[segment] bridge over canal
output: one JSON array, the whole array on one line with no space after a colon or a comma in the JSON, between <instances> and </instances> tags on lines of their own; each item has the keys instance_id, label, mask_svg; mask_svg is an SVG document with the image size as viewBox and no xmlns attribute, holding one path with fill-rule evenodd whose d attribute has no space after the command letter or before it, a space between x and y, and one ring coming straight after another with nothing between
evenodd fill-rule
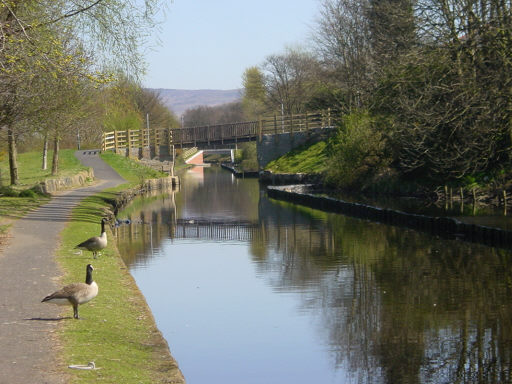
<instances>
[{"instance_id":1,"label":"bridge over canal","mask_svg":"<svg viewBox=\"0 0 512 384\"><path fill-rule=\"evenodd\" d=\"M102 140L102 150L112 150L117 153L139 158L145 158L172 159L176 148L183 150L194 147L200 149L226 149L235 148L238 143L249 141L255 141L262 142L267 136L285 137L294 145L299 145L306 140L297 140L298 137L308 138L316 132L324 130L333 129L337 124L340 118L340 113L329 109L327 110L282 116L278 115L258 119L260 120L224 124L178 128L165 128L157 127L134 130L104 132Z\"/></svg>"}]
</instances>

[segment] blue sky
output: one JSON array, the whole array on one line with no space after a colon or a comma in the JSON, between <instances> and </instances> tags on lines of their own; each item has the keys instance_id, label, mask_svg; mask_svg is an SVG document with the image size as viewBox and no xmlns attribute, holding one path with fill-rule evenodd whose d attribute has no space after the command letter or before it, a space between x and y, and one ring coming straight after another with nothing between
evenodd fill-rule
<instances>
[{"instance_id":1,"label":"blue sky","mask_svg":"<svg viewBox=\"0 0 512 384\"><path fill-rule=\"evenodd\" d=\"M286 46L306 44L318 12L319 0L258 0L254 1L234 0L174 0L169 6L159 36L161 42L145 55L148 65L148 72L143 82L145 86L152 88L185 89L233 89L241 87L241 78L244 71L248 67L261 64L267 55L283 52Z\"/></svg>"}]
</instances>

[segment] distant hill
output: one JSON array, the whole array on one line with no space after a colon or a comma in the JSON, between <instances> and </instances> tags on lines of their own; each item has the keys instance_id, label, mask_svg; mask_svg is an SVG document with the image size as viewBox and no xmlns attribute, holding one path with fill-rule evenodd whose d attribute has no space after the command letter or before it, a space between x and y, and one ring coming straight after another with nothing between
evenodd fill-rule
<instances>
[{"instance_id":1,"label":"distant hill","mask_svg":"<svg viewBox=\"0 0 512 384\"><path fill-rule=\"evenodd\" d=\"M165 105L172 110L175 114L179 116L188 109L200 106L215 106L240 100L242 89L226 90L188 90L153 88L153 90L159 93Z\"/></svg>"}]
</instances>

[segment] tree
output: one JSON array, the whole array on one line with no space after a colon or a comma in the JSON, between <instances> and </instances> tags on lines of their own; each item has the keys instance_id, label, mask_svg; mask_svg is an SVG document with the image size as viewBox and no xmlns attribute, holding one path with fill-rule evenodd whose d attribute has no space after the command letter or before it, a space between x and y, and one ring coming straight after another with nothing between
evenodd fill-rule
<instances>
[{"instance_id":1,"label":"tree","mask_svg":"<svg viewBox=\"0 0 512 384\"><path fill-rule=\"evenodd\" d=\"M243 75L242 82L244 90L242 100L242 104L245 116L249 120L255 120L265 112L265 80L264 75L258 67L254 66L246 69Z\"/></svg>"},{"instance_id":2,"label":"tree","mask_svg":"<svg viewBox=\"0 0 512 384\"><path fill-rule=\"evenodd\" d=\"M322 104L321 100L325 100L329 103L335 103L348 110L354 107L360 107L366 102L373 86L373 75L374 69L372 57L372 48L368 15L369 0L324 0L321 5L319 18L316 25L312 39L315 46L315 51L321 59L324 83L318 90L315 96L317 104Z\"/></svg>"},{"instance_id":3,"label":"tree","mask_svg":"<svg viewBox=\"0 0 512 384\"><path fill-rule=\"evenodd\" d=\"M154 25L154 16L161 0L146 0L142 8L137 1L103 0L86 0L81 2L63 0L57 1L15 0L0 3L0 100L2 107L0 114L0 128L7 131L9 152L11 184L16 184L18 180L16 158L17 119L24 115L24 104L35 90L29 87L36 71L44 70L56 77L64 74L63 68L71 57L62 50L63 41L67 36L80 37L82 43L79 49L73 49L74 55L81 50L90 52L94 55L98 64L102 63L117 66L136 73L140 70L142 63L139 50L149 31ZM99 81L105 78L105 74L97 70L86 75ZM79 53L80 59L85 58Z\"/></svg>"},{"instance_id":4,"label":"tree","mask_svg":"<svg viewBox=\"0 0 512 384\"><path fill-rule=\"evenodd\" d=\"M282 108L285 114L300 113L305 112L305 106L311 94L311 90L316 81L316 70L318 63L311 53L305 51L300 49L294 49L288 48L284 54L271 55L267 57L262 67L265 72L265 84L267 95L266 99L269 108L280 112Z\"/></svg>"},{"instance_id":5,"label":"tree","mask_svg":"<svg viewBox=\"0 0 512 384\"><path fill-rule=\"evenodd\" d=\"M135 104L139 112L143 116L149 116L152 125L155 126L165 128L175 127L179 126L178 118L166 107L159 93L153 90L141 88L139 85L136 89L134 97Z\"/></svg>"},{"instance_id":6,"label":"tree","mask_svg":"<svg viewBox=\"0 0 512 384\"><path fill-rule=\"evenodd\" d=\"M189 127L196 126L202 126L224 124L243 121L244 119L244 115L241 102L233 102L215 106L201 106L189 109L183 114L183 119L184 125Z\"/></svg>"},{"instance_id":7,"label":"tree","mask_svg":"<svg viewBox=\"0 0 512 384\"><path fill-rule=\"evenodd\" d=\"M382 77L375 104L379 111L393 115L392 136L398 165L404 173L455 180L479 172L488 172L503 167L510 158L508 154L511 143L512 95L510 90L512 62L511 28L510 5L499 1L484 2L472 1L465 2L432 0L419 2L415 14L421 15L418 21L422 44L402 55L401 59L388 67Z\"/></svg>"}]
</instances>

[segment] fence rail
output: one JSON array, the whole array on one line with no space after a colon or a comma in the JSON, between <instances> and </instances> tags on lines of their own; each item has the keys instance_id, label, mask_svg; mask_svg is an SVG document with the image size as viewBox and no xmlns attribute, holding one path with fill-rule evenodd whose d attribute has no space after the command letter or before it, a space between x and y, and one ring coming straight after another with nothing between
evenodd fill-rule
<instances>
[{"instance_id":1,"label":"fence rail","mask_svg":"<svg viewBox=\"0 0 512 384\"><path fill-rule=\"evenodd\" d=\"M191 145L195 146L199 143L209 144L213 142L220 143L259 138L266 134L276 134L300 132L315 129L333 127L339 122L341 116L339 112L328 109L328 110L291 115L277 115L263 117L258 120L252 121L213 125L166 129L162 128L105 132L103 135L102 150L133 148L145 148L150 146L175 145L187 146Z\"/></svg>"},{"instance_id":2,"label":"fence rail","mask_svg":"<svg viewBox=\"0 0 512 384\"><path fill-rule=\"evenodd\" d=\"M104 132L102 142L102 150L122 149L129 148L143 148L148 147L151 145L167 145L171 142L168 129L159 128L153 129L146 129L132 130Z\"/></svg>"}]
</instances>

